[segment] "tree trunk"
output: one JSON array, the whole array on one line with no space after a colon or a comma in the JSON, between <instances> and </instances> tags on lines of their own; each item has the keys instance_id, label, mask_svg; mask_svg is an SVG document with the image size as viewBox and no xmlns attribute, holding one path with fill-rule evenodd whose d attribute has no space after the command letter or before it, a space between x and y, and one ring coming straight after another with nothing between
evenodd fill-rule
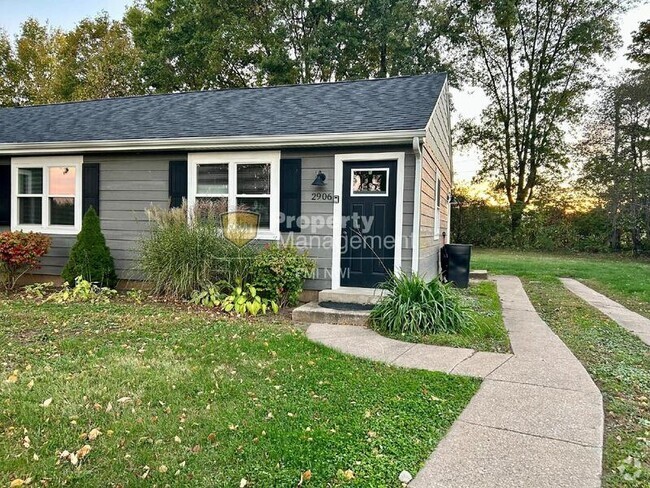
<instances>
[{"instance_id":1,"label":"tree trunk","mask_svg":"<svg viewBox=\"0 0 650 488\"><path fill-rule=\"evenodd\" d=\"M515 201L510 207L511 227L511 231L513 236L519 228L521 224L523 218L523 214L525 206L525 203L521 201Z\"/></svg>"}]
</instances>

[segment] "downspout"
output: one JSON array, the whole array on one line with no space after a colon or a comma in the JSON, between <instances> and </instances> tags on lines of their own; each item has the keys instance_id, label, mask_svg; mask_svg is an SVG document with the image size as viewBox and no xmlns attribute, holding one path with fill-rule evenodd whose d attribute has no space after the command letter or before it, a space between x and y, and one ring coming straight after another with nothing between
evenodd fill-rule
<instances>
[{"instance_id":1,"label":"downspout","mask_svg":"<svg viewBox=\"0 0 650 488\"><path fill-rule=\"evenodd\" d=\"M414 202L412 234L412 274L418 274L419 268L419 260L421 214L421 199L422 177L422 149L419 137L414 137L412 143L415 159L415 174L414 197Z\"/></svg>"}]
</instances>

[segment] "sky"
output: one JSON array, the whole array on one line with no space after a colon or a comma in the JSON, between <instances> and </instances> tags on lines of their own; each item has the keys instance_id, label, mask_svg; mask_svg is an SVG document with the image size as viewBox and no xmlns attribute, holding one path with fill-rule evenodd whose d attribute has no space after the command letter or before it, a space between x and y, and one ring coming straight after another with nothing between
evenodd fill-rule
<instances>
[{"instance_id":1,"label":"sky","mask_svg":"<svg viewBox=\"0 0 650 488\"><path fill-rule=\"evenodd\" d=\"M31 16L41 21L48 21L52 26L70 29L80 20L104 10L113 18L121 18L127 6L132 4L134 0L0 0L0 26L11 35L18 33L22 22ZM620 22L623 43L614 58L605 62L606 73L615 74L628 65L624 55L631 40L631 35L641 21L650 19L650 1L642 1L639 5L621 17ZM478 89L465 88L461 91L452 89L455 112L452 117L454 122L462 118L477 118L487 103L485 95ZM479 165L479 154L475 151L466 151L454 150L455 181L470 180L477 172ZM592 100L596 94L591 94Z\"/></svg>"}]
</instances>

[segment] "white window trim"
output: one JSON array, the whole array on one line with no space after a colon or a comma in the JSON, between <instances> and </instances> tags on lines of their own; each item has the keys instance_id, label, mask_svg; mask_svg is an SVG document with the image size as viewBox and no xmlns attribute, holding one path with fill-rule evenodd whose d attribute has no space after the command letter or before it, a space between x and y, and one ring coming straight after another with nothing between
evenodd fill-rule
<instances>
[{"instance_id":1,"label":"white window trim","mask_svg":"<svg viewBox=\"0 0 650 488\"><path fill-rule=\"evenodd\" d=\"M202 196L197 191L197 167L202 164L228 164L228 195L222 195L228 198L229 211L235 210L237 197L243 198L252 197L270 197L270 228L258 231L256 238L262 240L280 240L279 226L280 222L279 208L280 188L280 151L248 151L246 152L205 152L188 154L188 204L191 209L196 204L196 198ZM259 164L271 164L270 184L271 194L237 194L237 164Z\"/></svg>"},{"instance_id":2,"label":"white window trim","mask_svg":"<svg viewBox=\"0 0 650 488\"><path fill-rule=\"evenodd\" d=\"M333 229L332 252L331 275L332 289L341 289L341 251L343 183L343 163L369 161L375 162L384 161L397 161L396 168L396 185L397 191L396 200L395 231L394 274L401 274L402 254L403 213L405 152L387 152L383 153L361 153L335 154L335 166L334 187L335 201L333 207Z\"/></svg>"},{"instance_id":3,"label":"white window trim","mask_svg":"<svg viewBox=\"0 0 650 488\"><path fill-rule=\"evenodd\" d=\"M81 229L82 217L82 174L83 156L79 155L69 156L18 157L11 158L11 231L38 232L55 235L76 235ZM49 195L49 167L62 167L60 166L75 167L75 206L74 213L75 222L74 226L48 225L49 217L49 198L57 195ZM18 168L43 168L43 192L40 196L42 200L42 225L20 225L18 219Z\"/></svg>"},{"instance_id":4,"label":"white window trim","mask_svg":"<svg viewBox=\"0 0 650 488\"><path fill-rule=\"evenodd\" d=\"M440 175L439 170L436 170L436 175L434 193L434 239L439 241L440 235L440 230L441 222L440 209L441 195L438 194L441 192L441 188Z\"/></svg>"}]
</instances>

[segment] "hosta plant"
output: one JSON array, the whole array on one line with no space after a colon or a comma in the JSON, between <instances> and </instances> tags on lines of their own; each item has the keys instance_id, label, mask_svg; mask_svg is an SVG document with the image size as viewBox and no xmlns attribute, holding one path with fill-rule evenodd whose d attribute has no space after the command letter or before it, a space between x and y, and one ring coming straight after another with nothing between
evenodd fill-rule
<instances>
[{"instance_id":1,"label":"hosta plant","mask_svg":"<svg viewBox=\"0 0 650 488\"><path fill-rule=\"evenodd\" d=\"M46 302L50 301L56 303L80 302L101 303L109 303L111 299L117 296L117 291L107 287L101 287L84 279L79 275L75 280L75 285L71 286L68 282L65 282L61 290L50 295L45 300Z\"/></svg>"},{"instance_id":2,"label":"hosta plant","mask_svg":"<svg viewBox=\"0 0 650 488\"><path fill-rule=\"evenodd\" d=\"M231 294L226 296L222 302L222 307L224 311L244 315L248 314L254 316L261 314L267 314L270 310L274 313L278 313L279 307L275 301L264 298L259 295L255 287L247 284L248 285L238 286L234 288Z\"/></svg>"}]
</instances>

